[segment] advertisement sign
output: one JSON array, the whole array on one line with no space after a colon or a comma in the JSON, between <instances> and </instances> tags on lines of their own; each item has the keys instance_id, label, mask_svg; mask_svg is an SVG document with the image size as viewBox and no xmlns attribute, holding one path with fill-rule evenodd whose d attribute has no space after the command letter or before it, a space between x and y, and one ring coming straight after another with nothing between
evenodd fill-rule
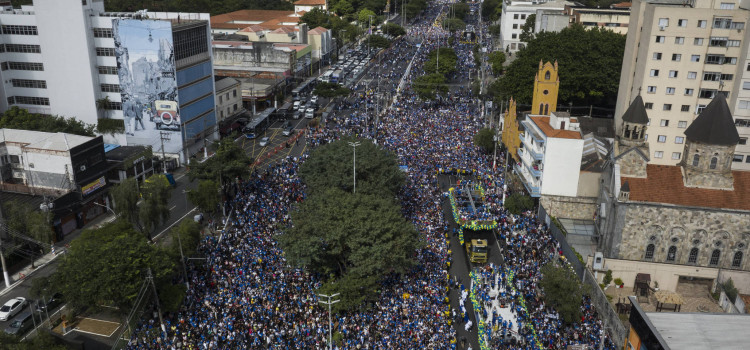
<instances>
[{"instance_id":1,"label":"advertisement sign","mask_svg":"<svg viewBox=\"0 0 750 350\"><path fill-rule=\"evenodd\" d=\"M85 196L95 191L100 188L104 187L106 184L106 180L104 176L103 176L98 179L86 185L81 188L83 196L84 195Z\"/></svg>"},{"instance_id":2,"label":"advertisement sign","mask_svg":"<svg viewBox=\"0 0 750 350\"><path fill-rule=\"evenodd\" d=\"M161 152L161 138L164 137L164 151L168 153L179 153L182 148L182 135L174 57L171 22L158 20L113 19L113 33L121 92L123 113L128 145L149 145Z\"/></svg>"}]
</instances>

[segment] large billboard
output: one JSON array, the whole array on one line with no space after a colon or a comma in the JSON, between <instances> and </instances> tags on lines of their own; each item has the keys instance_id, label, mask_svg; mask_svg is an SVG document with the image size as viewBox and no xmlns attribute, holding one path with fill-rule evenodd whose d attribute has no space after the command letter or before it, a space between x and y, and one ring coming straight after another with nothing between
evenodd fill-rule
<instances>
[{"instance_id":1,"label":"large billboard","mask_svg":"<svg viewBox=\"0 0 750 350\"><path fill-rule=\"evenodd\" d=\"M171 22L158 20L113 19L113 33L122 101L122 106L128 145L151 145L155 151L161 151L162 143L161 138L164 137L164 151L168 153L179 153L182 148L182 135L175 67Z\"/></svg>"}]
</instances>

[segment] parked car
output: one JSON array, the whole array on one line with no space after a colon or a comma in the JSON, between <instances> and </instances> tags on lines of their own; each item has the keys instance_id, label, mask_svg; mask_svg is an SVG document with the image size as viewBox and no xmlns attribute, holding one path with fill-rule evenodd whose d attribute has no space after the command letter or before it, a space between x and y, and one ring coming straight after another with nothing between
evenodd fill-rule
<instances>
[{"instance_id":1,"label":"parked car","mask_svg":"<svg viewBox=\"0 0 750 350\"><path fill-rule=\"evenodd\" d=\"M34 324L31 311L27 311L18 315L7 328L3 329L5 333L16 336L22 336L32 328Z\"/></svg>"},{"instance_id":2,"label":"parked car","mask_svg":"<svg viewBox=\"0 0 750 350\"><path fill-rule=\"evenodd\" d=\"M260 140L259 144L262 148L263 147L267 146L270 140L270 138L268 137L264 137Z\"/></svg>"},{"instance_id":3,"label":"parked car","mask_svg":"<svg viewBox=\"0 0 750 350\"><path fill-rule=\"evenodd\" d=\"M302 112L303 111L298 110L296 111L295 111L293 115L293 119L295 119L296 120L301 118Z\"/></svg>"},{"instance_id":4,"label":"parked car","mask_svg":"<svg viewBox=\"0 0 750 350\"><path fill-rule=\"evenodd\" d=\"M310 119L314 118L314 114L315 110L312 108L308 108L305 112L305 118Z\"/></svg>"},{"instance_id":5,"label":"parked car","mask_svg":"<svg viewBox=\"0 0 750 350\"><path fill-rule=\"evenodd\" d=\"M50 312L59 306L63 302L61 293L55 293L52 297L45 299L41 299L39 303L36 308L36 311L40 313L45 312Z\"/></svg>"},{"instance_id":6,"label":"parked car","mask_svg":"<svg viewBox=\"0 0 750 350\"><path fill-rule=\"evenodd\" d=\"M310 101L313 105L317 105L318 103L318 97L317 95L313 95L310 100Z\"/></svg>"},{"instance_id":7,"label":"parked car","mask_svg":"<svg viewBox=\"0 0 750 350\"><path fill-rule=\"evenodd\" d=\"M302 102L298 100L296 101L294 101L293 106L293 110L295 111L299 110L300 107Z\"/></svg>"},{"instance_id":8,"label":"parked car","mask_svg":"<svg viewBox=\"0 0 750 350\"><path fill-rule=\"evenodd\" d=\"M23 309L26 304L26 299L22 297L19 297L8 300L0 309L0 321L6 321L10 319L19 312Z\"/></svg>"},{"instance_id":9,"label":"parked car","mask_svg":"<svg viewBox=\"0 0 750 350\"><path fill-rule=\"evenodd\" d=\"M282 132L284 136L289 136L293 133L294 129L294 126L290 126L292 125L285 127Z\"/></svg>"}]
</instances>

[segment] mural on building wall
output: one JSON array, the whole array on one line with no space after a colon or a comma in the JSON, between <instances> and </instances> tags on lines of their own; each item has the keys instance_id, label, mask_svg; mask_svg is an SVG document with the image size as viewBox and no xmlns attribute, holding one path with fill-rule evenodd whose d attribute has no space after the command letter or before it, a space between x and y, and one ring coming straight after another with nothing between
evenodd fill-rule
<instances>
[{"instance_id":1,"label":"mural on building wall","mask_svg":"<svg viewBox=\"0 0 750 350\"><path fill-rule=\"evenodd\" d=\"M155 20L113 19L113 30L118 71L120 82L122 105L128 144L151 145L156 150L161 151L160 133L166 131L168 139L164 141L164 152L176 153L182 150L182 138L174 56L171 22Z\"/></svg>"}]
</instances>

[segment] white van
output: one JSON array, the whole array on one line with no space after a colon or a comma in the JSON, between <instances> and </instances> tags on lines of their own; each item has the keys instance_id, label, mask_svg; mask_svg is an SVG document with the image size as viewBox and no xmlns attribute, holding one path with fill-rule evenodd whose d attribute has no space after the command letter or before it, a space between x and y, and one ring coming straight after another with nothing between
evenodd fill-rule
<instances>
[{"instance_id":1,"label":"white van","mask_svg":"<svg viewBox=\"0 0 750 350\"><path fill-rule=\"evenodd\" d=\"M301 103L301 101L297 100L298 101L294 101L293 106L293 110L295 111L299 110Z\"/></svg>"}]
</instances>

